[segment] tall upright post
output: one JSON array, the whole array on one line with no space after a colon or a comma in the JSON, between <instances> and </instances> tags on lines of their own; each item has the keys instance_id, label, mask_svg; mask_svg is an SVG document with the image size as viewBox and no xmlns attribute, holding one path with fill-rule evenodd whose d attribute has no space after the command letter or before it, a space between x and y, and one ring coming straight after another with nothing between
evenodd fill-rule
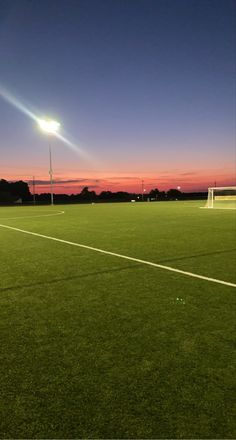
<instances>
[{"instance_id":1,"label":"tall upright post","mask_svg":"<svg viewBox=\"0 0 236 440\"><path fill-rule=\"evenodd\" d=\"M50 179L50 183L51 199L51 205L55 204L54 203L53 192L53 178L52 163L52 159L51 144L50 137L48 134L49 151L49 159L50 167L49 171Z\"/></svg>"},{"instance_id":2,"label":"tall upright post","mask_svg":"<svg viewBox=\"0 0 236 440\"><path fill-rule=\"evenodd\" d=\"M142 179L142 202L144 198L144 182Z\"/></svg>"},{"instance_id":3,"label":"tall upright post","mask_svg":"<svg viewBox=\"0 0 236 440\"><path fill-rule=\"evenodd\" d=\"M40 119L39 118L38 123L41 129L47 134L49 149L49 167L50 165L49 171L50 179L51 199L51 205L55 204L54 203L53 194L53 179L52 160L51 141L50 134L52 134L56 135L57 131L59 130L60 124L60 123L54 120L48 120Z\"/></svg>"},{"instance_id":4,"label":"tall upright post","mask_svg":"<svg viewBox=\"0 0 236 440\"><path fill-rule=\"evenodd\" d=\"M35 178L33 175L33 182L32 180L33 186L33 203L35 206Z\"/></svg>"}]
</instances>

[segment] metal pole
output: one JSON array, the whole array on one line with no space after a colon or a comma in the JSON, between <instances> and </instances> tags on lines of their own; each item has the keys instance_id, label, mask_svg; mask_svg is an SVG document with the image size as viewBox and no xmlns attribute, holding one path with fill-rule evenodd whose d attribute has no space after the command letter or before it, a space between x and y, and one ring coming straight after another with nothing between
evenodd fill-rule
<instances>
[{"instance_id":1,"label":"metal pole","mask_svg":"<svg viewBox=\"0 0 236 440\"><path fill-rule=\"evenodd\" d=\"M142 179L142 200L143 202L144 194L144 182Z\"/></svg>"},{"instance_id":2,"label":"metal pole","mask_svg":"<svg viewBox=\"0 0 236 440\"><path fill-rule=\"evenodd\" d=\"M49 172L50 178L51 197L51 205L55 204L54 203L53 194L53 177L52 164L52 160L51 145L50 138L48 135L49 150L49 154L50 168Z\"/></svg>"},{"instance_id":3,"label":"metal pole","mask_svg":"<svg viewBox=\"0 0 236 440\"><path fill-rule=\"evenodd\" d=\"M33 203L35 206L35 178L33 175Z\"/></svg>"}]
</instances>

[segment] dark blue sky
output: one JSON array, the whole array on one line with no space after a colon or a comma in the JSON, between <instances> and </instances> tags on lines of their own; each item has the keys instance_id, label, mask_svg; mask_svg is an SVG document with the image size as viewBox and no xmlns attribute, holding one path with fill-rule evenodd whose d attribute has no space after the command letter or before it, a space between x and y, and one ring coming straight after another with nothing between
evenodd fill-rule
<instances>
[{"instance_id":1,"label":"dark blue sky","mask_svg":"<svg viewBox=\"0 0 236 440\"><path fill-rule=\"evenodd\" d=\"M189 187L204 186L216 179L224 185L234 180L235 137L235 2L230 0L66 0L0 0L0 51L1 61L0 84L39 116L50 115L61 120L68 137L86 150L91 160L76 156L61 144L54 155L55 171L60 179L81 176L93 179L120 177L154 179L161 187L181 180L181 176L190 174L191 178L180 183ZM47 160L43 137L35 130L34 123L2 99L0 105L1 154L4 158L0 173L14 177L34 174L47 177Z\"/></svg>"}]
</instances>

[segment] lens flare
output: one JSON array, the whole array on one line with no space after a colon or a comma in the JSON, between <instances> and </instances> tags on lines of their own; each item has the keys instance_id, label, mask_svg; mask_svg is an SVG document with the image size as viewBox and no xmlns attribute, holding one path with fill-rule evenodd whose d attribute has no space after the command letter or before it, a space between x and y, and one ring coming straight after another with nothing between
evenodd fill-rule
<instances>
[{"instance_id":1,"label":"lens flare","mask_svg":"<svg viewBox=\"0 0 236 440\"><path fill-rule=\"evenodd\" d=\"M15 97L7 90L4 87L0 86L0 96L7 102L26 115L33 120L37 122L37 123L43 131L49 134L52 134L62 141L63 143L78 155L89 161L93 161L87 152L71 141L60 134L58 132L60 125L60 123L54 120L44 119L39 118L35 113L30 110L24 105Z\"/></svg>"},{"instance_id":2,"label":"lens flare","mask_svg":"<svg viewBox=\"0 0 236 440\"><path fill-rule=\"evenodd\" d=\"M16 108L29 117L37 122L38 122L38 119L36 115L22 104L18 99L11 94L11 93L1 86L0 87L0 95L5 101L9 103Z\"/></svg>"},{"instance_id":3,"label":"lens flare","mask_svg":"<svg viewBox=\"0 0 236 440\"><path fill-rule=\"evenodd\" d=\"M89 161L92 162L94 161L94 157L93 160L90 155L83 149L82 149L59 133L57 132L53 134L59 139L68 147L74 152L80 156L82 156L84 159Z\"/></svg>"}]
</instances>

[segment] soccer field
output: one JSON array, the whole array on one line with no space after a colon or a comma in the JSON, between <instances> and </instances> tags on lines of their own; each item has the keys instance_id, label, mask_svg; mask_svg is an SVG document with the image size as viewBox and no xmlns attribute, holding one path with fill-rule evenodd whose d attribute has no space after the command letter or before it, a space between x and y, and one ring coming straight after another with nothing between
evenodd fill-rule
<instances>
[{"instance_id":1,"label":"soccer field","mask_svg":"<svg viewBox=\"0 0 236 440\"><path fill-rule=\"evenodd\" d=\"M2 438L236 438L233 387L235 375L233 364L236 281L236 210L199 209L205 202L158 202L154 203L141 203L18 207L0 208L0 242L1 358L0 371L1 377L0 434Z\"/></svg>"}]
</instances>

